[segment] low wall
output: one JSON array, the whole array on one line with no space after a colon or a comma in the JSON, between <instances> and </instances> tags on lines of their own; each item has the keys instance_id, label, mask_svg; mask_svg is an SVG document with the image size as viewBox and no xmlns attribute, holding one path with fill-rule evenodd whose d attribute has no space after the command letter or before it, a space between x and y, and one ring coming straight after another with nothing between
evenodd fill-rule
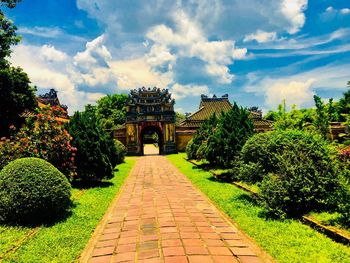
<instances>
[{"instance_id":1,"label":"low wall","mask_svg":"<svg viewBox=\"0 0 350 263\"><path fill-rule=\"evenodd\" d=\"M196 127L176 127L176 147L178 152L184 152L188 143L193 137L195 133L198 128Z\"/></svg>"}]
</instances>

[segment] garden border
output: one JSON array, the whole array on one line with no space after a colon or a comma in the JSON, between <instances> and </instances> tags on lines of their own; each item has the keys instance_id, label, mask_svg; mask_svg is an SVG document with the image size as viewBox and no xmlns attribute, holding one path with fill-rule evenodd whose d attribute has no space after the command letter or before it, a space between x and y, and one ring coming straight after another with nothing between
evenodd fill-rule
<instances>
[{"instance_id":1,"label":"garden border","mask_svg":"<svg viewBox=\"0 0 350 263\"><path fill-rule=\"evenodd\" d=\"M350 245L350 237L349 237L338 232L329 227L324 225L317 221L307 216L302 216L300 222L325 235L334 241L345 245ZM259 195L255 192L244 186L236 182L228 182L228 183L232 184L241 189L252 195L254 199L260 199ZM218 174L216 174L209 169L205 169L199 168L206 171L207 171L211 173L213 177L218 178ZM197 167L199 167L199 165L189 159L185 158L183 159L189 162Z\"/></svg>"}]
</instances>

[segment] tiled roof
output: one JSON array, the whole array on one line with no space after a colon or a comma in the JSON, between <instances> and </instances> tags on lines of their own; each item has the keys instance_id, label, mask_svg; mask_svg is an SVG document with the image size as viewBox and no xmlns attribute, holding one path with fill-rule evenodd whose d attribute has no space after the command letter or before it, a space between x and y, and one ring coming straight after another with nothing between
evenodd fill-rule
<instances>
[{"instance_id":1,"label":"tiled roof","mask_svg":"<svg viewBox=\"0 0 350 263\"><path fill-rule=\"evenodd\" d=\"M187 117L187 119L181 123L181 126L185 125L187 126L191 126L190 123L197 124L197 122L203 123L202 122L207 119L215 113L218 118L222 113L222 112L226 112L230 110L232 107L231 103L229 102L228 98L202 98L202 100L200 104L199 110Z\"/></svg>"},{"instance_id":2,"label":"tiled roof","mask_svg":"<svg viewBox=\"0 0 350 263\"><path fill-rule=\"evenodd\" d=\"M222 112L226 112L232 109L232 105L229 101L227 96L219 98L213 97L215 98L209 98L203 95L200 103L199 110L192 114L187 117L187 119L180 123L180 127L200 127L204 121L214 114L214 112L218 118L222 113ZM272 127L273 122L266 120L262 120L262 113L258 112L251 111L249 115L252 120L254 125L256 129L263 128Z\"/></svg>"}]
</instances>

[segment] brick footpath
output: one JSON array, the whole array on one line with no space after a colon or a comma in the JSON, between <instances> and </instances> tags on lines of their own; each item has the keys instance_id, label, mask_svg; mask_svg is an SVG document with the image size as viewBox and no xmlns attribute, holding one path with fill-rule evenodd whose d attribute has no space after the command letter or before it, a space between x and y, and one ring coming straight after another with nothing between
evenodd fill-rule
<instances>
[{"instance_id":1,"label":"brick footpath","mask_svg":"<svg viewBox=\"0 0 350 263\"><path fill-rule=\"evenodd\" d=\"M224 217L190 182L186 177L182 174L163 156L145 156L139 158L118 197L96 230L94 235L82 255L81 262L97 263L114 262L132 262L199 263L215 262L219 263L234 262L269 262L268 256L261 251ZM257 256L256 252L265 257Z\"/></svg>"}]
</instances>

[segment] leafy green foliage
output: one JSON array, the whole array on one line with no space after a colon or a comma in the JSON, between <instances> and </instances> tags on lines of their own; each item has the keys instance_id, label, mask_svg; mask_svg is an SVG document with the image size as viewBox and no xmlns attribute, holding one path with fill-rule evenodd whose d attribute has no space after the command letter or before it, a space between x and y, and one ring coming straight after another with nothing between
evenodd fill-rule
<instances>
[{"instance_id":1,"label":"leafy green foliage","mask_svg":"<svg viewBox=\"0 0 350 263\"><path fill-rule=\"evenodd\" d=\"M253 136L242 149L242 159L247 163L254 163L260 165L261 169L264 173L261 188L261 195L267 209L273 214L282 217L287 216L299 216L309 211L327 208L335 201L335 194L339 188L338 178L337 176L339 171L334 159L334 153L326 141L321 138L320 136L301 131L287 130L289 131L277 131ZM262 178L259 172L258 175L253 181L260 181ZM252 181L251 175L246 181Z\"/></svg>"},{"instance_id":2,"label":"leafy green foliage","mask_svg":"<svg viewBox=\"0 0 350 263\"><path fill-rule=\"evenodd\" d=\"M119 164L123 163L126 155L126 148L123 143L118 140L115 139L114 141L117 153L117 164Z\"/></svg>"},{"instance_id":3,"label":"leafy green foliage","mask_svg":"<svg viewBox=\"0 0 350 263\"><path fill-rule=\"evenodd\" d=\"M100 99L97 103L96 112L99 123L103 129L107 130L111 130L116 128L125 123L126 115L126 103L128 96L124 94L114 94L112 95L108 95Z\"/></svg>"},{"instance_id":4,"label":"leafy green foliage","mask_svg":"<svg viewBox=\"0 0 350 263\"><path fill-rule=\"evenodd\" d=\"M43 227L33 236L28 235L33 229L28 227L6 226L0 224L0 255L3 263L8 262L74 262L78 259L85 247L91 237L91 234L99 223L127 177L136 160L133 158L127 158L124 163L119 166L111 182L102 182L99 187L83 189L72 189L72 197L74 204L71 210L71 215L67 218L53 225ZM4 253L18 244L18 240L22 240L26 239L17 250L12 251L12 253Z\"/></svg>"},{"instance_id":5,"label":"leafy green foliage","mask_svg":"<svg viewBox=\"0 0 350 263\"><path fill-rule=\"evenodd\" d=\"M35 158L22 158L14 161L5 166L0 173L0 221L6 223L35 224L52 221L66 213L70 206L71 187L68 181L63 174L56 169L53 165L41 159Z\"/></svg>"},{"instance_id":6,"label":"leafy green foliage","mask_svg":"<svg viewBox=\"0 0 350 263\"><path fill-rule=\"evenodd\" d=\"M217 127L213 131L213 133L209 136L205 152L205 156L207 161L212 165L224 167L228 167L232 164L232 160L237 156L238 156L243 146L249 137L253 135L254 129L253 124L250 118L247 110L241 107L240 108L235 102L231 110L227 112L222 114L218 121Z\"/></svg>"},{"instance_id":7,"label":"leafy green foliage","mask_svg":"<svg viewBox=\"0 0 350 263\"><path fill-rule=\"evenodd\" d=\"M27 110L34 110L37 104L35 97L35 91L37 90L29 85L30 81L26 73L24 73L22 69L18 68L10 67L5 67L0 70L0 136L8 135L10 125L14 125L17 127L24 122L24 118L20 118L20 114Z\"/></svg>"},{"instance_id":8,"label":"leafy green foliage","mask_svg":"<svg viewBox=\"0 0 350 263\"><path fill-rule=\"evenodd\" d=\"M77 148L76 160L77 172L77 176L75 179L79 181L92 181L105 179L109 179L113 177L113 168L117 163L119 158L115 144L112 138L99 126L96 114L96 110L90 105L87 105L84 112L77 112L71 117L70 121L67 125L67 129L73 138L72 145Z\"/></svg>"},{"instance_id":9,"label":"leafy green foliage","mask_svg":"<svg viewBox=\"0 0 350 263\"><path fill-rule=\"evenodd\" d=\"M21 0L1 0L0 3L0 4L5 5L9 8L13 8L15 7L17 3L21 2Z\"/></svg>"},{"instance_id":10,"label":"leafy green foliage","mask_svg":"<svg viewBox=\"0 0 350 263\"><path fill-rule=\"evenodd\" d=\"M201 127L198 129L193 137L189 142L186 148L187 157L190 159L194 159L199 160L204 158L204 152L206 145L207 140L210 134L212 134L214 131L218 122L218 119L214 113L208 120L205 120ZM201 147L202 143L204 145Z\"/></svg>"},{"instance_id":11,"label":"leafy green foliage","mask_svg":"<svg viewBox=\"0 0 350 263\"><path fill-rule=\"evenodd\" d=\"M318 132L325 138L327 138L330 134L330 119L329 112L326 108L320 97L319 97L315 95L314 98L316 109L316 118L314 124L317 129ZM332 102L333 101L330 101L330 105ZM329 107L330 109L333 107Z\"/></svg>"},{"instance_id":12,"label":"leafy green foliage","mask_svg":"<svg viewBox=\"0 0 350 263\"><path fill-rule=\"evenodd\" d=\"M269 111L264 118L268 120L274 121L274 128L278 130L297 129L304 130L308 130L311 128L310 125L314 121L316 113L314 109L296 109L296 105L292 105L291 111L287 112L286 106L286 102L284 99L283 102L278 105L278 111Z\"/></svg>"},{"instance_id":13,"label":"leafy green foliage","mask_svg":"<svg viewBox=\"0 0 350 263\"><path fill-rule=\"evenodd\" d=\"M350 146L348 146L340 151L339 156L340 163L342 170L341 168L342 173L339 175L341 187L339 192L339 196L337 200L338 202L339 212L341 213L342 217L341 219L342 223L349 227L350 227Z\"/></svg>"},{"instance_id":14,"label":"leafy green foliage","mask_svg":"<svg viewBox=\"0 0 350 263\"><path fill-rule=\"evenodd\" d=\"M36 88L30 87L30 81L26 73L20 68L11 67L8 59L11 53L11 46L17 44L20 40L16 33L17 28L12 22L5 17L1 9L0 12L0 136L8 135L10 125L20 126L25 121L19 115L25 110L34 110L36 106L35 94ZM14 8L18 0L0 0L0 6L4 5L10 8Z\"/></svg>"},{"instance_id":15,"label":"leafy green foliage","mask_svg":"<svg viewBox=\"0 0 350 263\"><path fill-rule=\"evenodd\" d=\"M348 89L344 94L343 92L343 96L339 101L337 105L337 109L339 117L341 121L346 121L346 116L350 114L350 89ZM348 87L350 88L350 82L347 83Z\"/></svg>"},{"instance_id":16,"label":"leafy green foliage","mask_svg":"<svg viewBox=\"0 0 350 263\"><path fill-rule=\"evenodd\" d=\"M186 115L178 112L176 112L176 125L178 125L183 121L186 119Z\"/></svg>"},{"instance_id":17,"label":"leafy green foliage","mask_svg":"<svg viewBox=\"0 0 350 263\"><path fill-rule=\"evenodd\" d=\"M62 114L63 109L59 107L53 107L47 106L41 109L37 109L37 114L31 117L27 118L27 124L18 131L14 130L13 132L13 136L0 138L0 169L15 159L26 157L35 157L43 159L51 163L63 173L71 181L76 174L75 169L74 158L76 150L71 144L72 139L68 132L64 129L64 125L56 118Z\"/></svg>"},{"instance_id":18,"label":"leafy green foliage","mask_svg":"<svg viewBox=\"0 0 350 263\"><path fill-rule=\"evenodd\" d=\"M224 212L238 224L240 228L256 241L256 243L270 254L276 261L285 263L306 262L350 262L350 247L345 245L338 244L327 237L319 233L308 226L304 225L298 220L291 219L281 220L266 219L263 215L264 209L244 191L229 183L224 183L213 180L210 172L199 169L192 164L183 160L184 154L178 154L174 155L168 155L167 158L184 174L191 180L193 184L201 190L205 194Z\"/></svg>"},{"instance_id":19,"label":"leafy green foliage","mask_svg":"<svg viewBox=\"0 0 350 263\"><path fill-rule=\"evenodd\" d=\"M9 65L8 61L6 59L10 56L11 52L11 46L14 45L18 44L20 40L20 36L19 38L16 33L17 27L9 20L5 17L1 10L0 11L0 64L1 68L2 68ZM10 2L9 5L11 5Z\"/></svg>"}]
</instances>

